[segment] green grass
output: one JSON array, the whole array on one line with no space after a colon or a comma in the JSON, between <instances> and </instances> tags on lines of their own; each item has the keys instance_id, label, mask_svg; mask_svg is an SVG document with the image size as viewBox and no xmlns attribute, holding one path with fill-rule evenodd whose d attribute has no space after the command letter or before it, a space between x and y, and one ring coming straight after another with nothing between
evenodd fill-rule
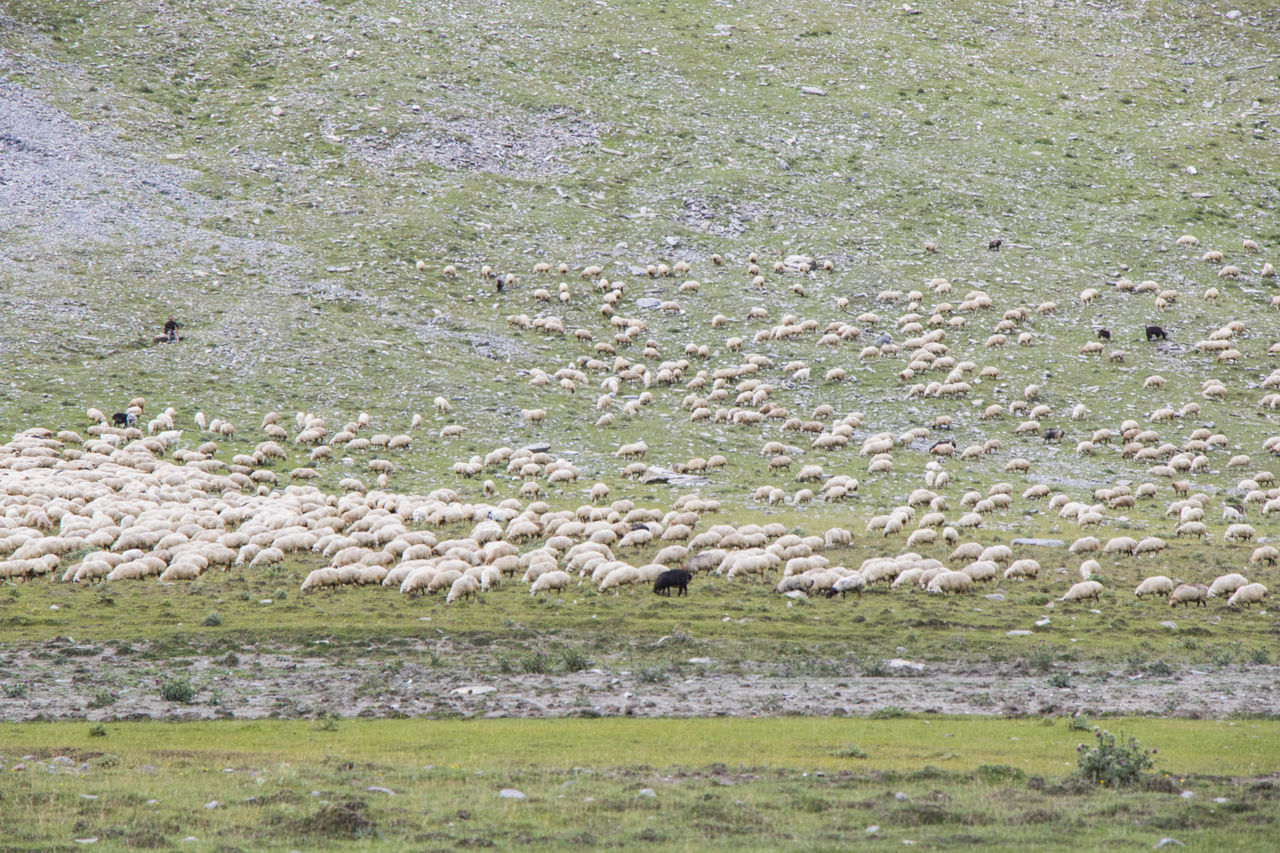
<instances>
[{"instance_id":1,"label":"green grass","mask_svg":"<svg viewBox=\"0 0 1280 853\"><path fill-rule=\"evenodd\" d=\"M193 835L195 850L230 844L280 850L300 842L325 849L346 841L386 850L409 843L457 844L468 838L562 850L583 844L656 844L666 849L826 847L856 835L874 846L951 845L961 834L979 846L1031 845L1038 849L1078 849L1079 844L1147 843L1172 834L1188 845L1203 840L1240 850L1265 849L1274 815L1274 785L1256 778L1275 769L1259 759L1275 752L1279 735L1274 722L1107 721L1156 749L1161 792L1090 790L1068 785L1082 733L1055 722L923 717L878 721L830 720L392 721L108 724L105 735L92 735L87 724L0 726L13 831L8 840L20 849L67 844L71 837L99 837L111 845L138 844L144 836L163 847ZM36 770L59 755L71 759L53 774ZM502 788L516 788L528 799L500 800Z\"/></svg>"},{"instance_id":2,"label":"green grass","mask_svg":"<svg viewBox=\"0 0 1280 853\"><path fill-rule=\"evenodd\" d=\"M1014 7L985 0L914 3L921 13L814 2L708 4L657 0L566 10L549 2L421 4L360 0L315 5L193 2L174 10L129 0L14 0L3 11L7 82L56 111L25 141L63 140L48 158L6 148L6 181L34 162L39 178L3 223L0 430L84 428L87 406L111 412L144 395L149 416L172 404L188 448L215 437L194 428L196 411L232 420L236 436L217 439L217 460L253 451L266 411L316 413L334 430L367 411L372 432L406 433L415 411L426 418L408 451L343 452L315 465L329 493L348 475L373 483L369 458L393 459L389 491L418 494L449 486L474 505L519 496L523 481L496 467L463 479L452 466L498 447L543 442L582 469L577 483L541 488L554 509L585 505L591 484L663 512L687 489L623 479L615 448L643 438L656 466L722 453L729 461L693 491L723 507L700 524L780 522L797 533L848 527L855 545L829 554L843 565L904 550L902 539L863 535L865 524L921 487L930 444L945 433L962 448L995 437L1004 448L974 461L948 460L947 519L958 517L964 492L1011 482L1015 501L970 535L986 545L1022 536L1162 535L1171 547L1154 559L1101 559L1102 604L1048 607L1076 576L1079 558L1048 551L1039 581L1000 584L1005 601L874 591L860 601L785 602L761 585L699 577L689 598L658 601L643 591L530 600L518 583L462 608L366 588L302 597L297 586L322 558L296 555L275 569L209 574L194 584L10 585L0 591L0 635L8 647L55 655L83 645L125 647L168 677L190 656L256 649L383 660L405 654L404 643L448 636L463 665L523 671L626 667L654 684L677 677L691 654L783 678L877 675L888 657L970 662L1018 661L1062 684L1074 662L1166 678L1180 666L1274 666L1277 623L1270 611L1176 610L1129 593L1149 573L1200 581L1237 569L1276 589L1275 569L1249 566L1249 546L1223 544L1219 505L1250 473L1275 467L1262 442L1275 432L1274 410L1259 408L1280 328L1261 264L1278 258L1274 2L1242 3L1239 18L1184 2ZM1149 793L1062 795L983 768L992 764L1057 781L1074 759L1064 729L1031 722L902 719L887 707L876 721L436 722L132 725L7 727L3 755L79 750L97 762L87 774L10 774L21 831L6 843L44 851L96 833L103 845L273 848L332 846L354 833L365 846L797 847L1014 845L1069 849L1178 840L1263 850L1275 815L1271 789L1234 786L1218 777L1263 775L1231 737L1254 723L1126 722L1177 773L1199 774L1194 802ZM821 404L865 415L848 449L820 452L777 419L753 426L690 420L691 378L739 364L748 351L768 356L769 400L804 420ZM912 289L922 318L980 288L995 307L945 328L948 357L999 370L961 399L907 396L943 370L901 379L906 353L863 361L858 351L885 330L898 342ZM1189 479L1210 497L1210 542L1174 541L1170 483L1112 445L1078 456L1074 444L1129 418L1180 448L1200 426L1227 439ZM1159 494L1087 531L1019 494L1038 481L1079 501L1118 482L1156 482ZM772 472L759 448L774 439L799 448L795 461L862 481L846 503L797 505L795 471ZM894 451L893 471L871 475L856 449L867 435L929 425L940 415L954 426ZM626 383L601 403L615 356L595 349L610 342L632 363L691 362L674 385ZM626 287L614 313L646 324L634 342L617 342L598 291L577 272L592 263ZM814 335L754 340L785 317L858 324L863 336L828 348ZM1017 434L1010 408L1035 382L1063 444ZM1189 348L1230 321L1243 322L1238 365ZM529 385L530 370L586 372L573 394ZM833 262L831 272L774 274L773 263L797 252ZM1106 286L1124 276L1179 292L1171 304ZM518 314L562 317L567 337L509 326ZM5 673L5 696L39 695L41 672ZM1007 309L1028 308L1001 349L984 346ZM1124 362L1079 354L1103 325ZM181 346L148 344L167 314L184 322ZM521 279L501 295L478 275L483 264ZM636 268L689 262L689 275L653 281ZM1209 248L1243 269L1237 282L1198 258ZM1192 403L1200 414L1151 425L1152 410ZM1169 327L1173 346L1158 350L1141 338L1147 322ZM287 441L281 485L309 450ZM114 686L91 685L87 707L111 707ZM679 315L639 307L640 297L678 300ZM502 784L528 788L529 803L497 802ZM751 498L766 483L789 495L773 507ZM748 253L760 253L765 288L750 285ZM1280 533L1253 505L1249 517L1263 539ZM808 363L810 382L791 382L782 365ZM1223 400L1201 396L1207 377L1228 386ZM532 272L539 260L571 267L567 276ZM633 416L621 408L647 390L654 399ZM601 404L617 417L612 429L593 429ZM569 303L535 301L565 282ZM1013 457L1031 460L1027 475L1003 471ZM520 417L532 407L548 411L538 429ZM452 414L432 413L436 394L453 400ZM452 422L467 428L458 441L437 437ZM194 675L195 700L210 699L210 684Z\"/></svg>"}]
</instances>

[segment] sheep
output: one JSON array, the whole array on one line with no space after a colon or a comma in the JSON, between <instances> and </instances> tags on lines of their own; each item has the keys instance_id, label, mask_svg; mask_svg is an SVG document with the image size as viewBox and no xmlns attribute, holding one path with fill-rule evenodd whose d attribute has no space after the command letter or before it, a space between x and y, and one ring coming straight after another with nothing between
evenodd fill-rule
<instances>
[{"instance_id":1,"label":"sheep","mask_svg":"<svg viewBox=\"0 0 1280 853\"><path fill-rule=\"evenodd\" d=\"M1102 584L1096 581L1087 580L1074 584L1058 601L1063 602L1071 602L1092 599L1096 602L1100 602L1100 595L1104 588Z\"/></svg>"},{"instance_id":2,"label":"sheep","mask_svg":"<svg viewBox=\"0 0 1280 853\"><path fill-rule=\"evenodd\" d=\"M446 599L446 603L451 603L469 598L477 598L481 583L474 577L464 574L456 579L450 586Z\"/></svg>"},{"instance_id":3,"label":"sheep","mask_svg":"<svg viewBox=\"0 0 1280 853\"><path fill-rule=\"evenodd\" d=\"M566 571L554 570L540 574L533 581L530 587L530 597L536 596L539 592L564 590L568 588L572 581L571 577Z\"/></svg>"},{"instance_id":4,"label":"sheep","mask_svg":"<svg viewBox=\"0 0 1280 853\"><path fill-rule=\"evenodd\" d=\"M1273 546L1267 545L1256 547L1252 553L1250 559L1250 564L1276 565L1280 560L1280 550Z\"/></svg>"},{"instance_id":5,"label":"sheep","mask_svg":"<svg viewBox=\"0 0 1280 853\"><path fill-rule=\"evenodd\" d=\"M1229 598L1227 604L1232 607L1249 606L1255 603L1262 603L1267 592L1267 588L1262 583L1249 583L1237 589L1233 595Z\"/></svg>"},{"instance_id":6,"label":"sheep","mask_svg":"<svg viewBox=\"0 0 1280 853\"><path fill-rule=\"evenodd\" d=\"M968 591L973 582L972 578L966 573L958 571L943 571L927 583L926 591L932 593L960 593Z\"/></svg>"},{"instance_id":7,"label":"sheep","mask_svg":"<svg viewBox=\"0 0 1280 853\"><path fill-rule=\"evenodd\" d=\"M1209 592L1209 588L1203 584L1195 583L1183 583L1175 587L1169 597L1170 607L1176 607L1179 603L1189 605L1194 602L1199 606L1207 606L1207 600Z\"/></svg>"},{"instance_id":8,"label":"sheep","mask_svg":"<svg viewBox=\"0 0 1280 853\"><path fill-rule=\"evenodd\" d=\"M1238 573L1229 573L1215 578L1209 586L1207 595L1210 597L1217 597L1224 593L1231 593L1250 582L1244 576Z\"/></svg>"},{"instance_id":9,"label":"sheep","mask_svg":"<svg viewBox=\"0 0 1280 853\"><path fill-rule=\"evenodd\" d=\"M1162 575L1156 575L1144 579L1135 589L1135 596L1139 598L1149 595L1160 595L1167 598L1172 592L1175 584L1167 577Z\"/></svg>"},{"instance_id":10,"label":"sheep","mask_svg":"<svg viewBox=\"0 0 1280 853\"><path fill-rule=\"evenodd\" d=\"M1033 579L1037 578L1040 568L1038 561L1028 558L1024 558L1012 562L1002 576L1007 579L1024 579L1028 578Z\"/></svg>"},{"instance_id":11,"label":"sheep","mask_svg":"<svg viewBox=\"0 0 1280 853\"><path fill-rule=\"evenodd\" d=\"M1252 539L1256 536L1256 531L1251 525L1244 523L1234 523L1229 525L1223 535L1223 541L1247 541Z\"/></svg>"}]
</instances>

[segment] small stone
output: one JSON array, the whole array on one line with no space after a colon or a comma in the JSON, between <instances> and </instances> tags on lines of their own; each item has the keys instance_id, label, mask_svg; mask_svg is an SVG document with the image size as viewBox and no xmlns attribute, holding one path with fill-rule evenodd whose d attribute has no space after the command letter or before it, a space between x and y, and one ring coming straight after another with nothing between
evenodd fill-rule
<instances>
[{"instance_id":1,"label":"small stone","mask_svg":"<svg viewBox=\"0 0 1280 853\"><path fill-rule=\"evenodd\" d=\"M1034 635L1034 632L1030 630L1020 629L1006 631L1006 636L1030 636Z\"/></svg>"},{"instance_id":2,"label":"small stone","mask_svg":"<svg viewBox=\"0 0 1280 853\"><path fill-rule=\"evenodd\" d=\"M516 789L508 788L500 789L499 797L503 799L509 799L522 800L527 799L526 795L522 792Z\"/></svg>"},{"instance_id":3,"label":"small stone","mask_svg":"<svg viewBox=\"0 0 1280 853\"><path fill-rule=\"evenodd\" d=\"M868 826L865 831L865 835L874 835L878 833L880 828L878 825L873 825Z\"/></svg>"},{"instance_id":4,"label":"small stone","mask_svg":"<svg viewBox=\"0 0 1280 853\"><path fill-rule=\"evenodd\" d=\"M451 691L452 695L465 696L476 696L491 693L496 691L496 687L485 685L474 685L457 688Z\"/></svg>"},{"instance_id":5,"label":"small stone","mask_svg":"<svg viewBox=\"0 0 1280 853\"><path fill-rule=\"evenodd\" d=\"M639 796L646 797L651 797L656 798L656 793L653 789L647 788L643 788L638 792Z\"/></svg>"},{"instance_id":6,"label":"small stone","mask_svg":"<svg viewBox=\"0 0 1280 853\"><path fill-rule=\"evenodd\" d=\"M1184 842L1171 838L1167 837L1159 840L1153 847L1157 849L1170 845L1185 846Z\"/></svg>"},{"instance_id":7,"label":"small stone","mask_svg":"<svg viewBox=\"0 0 1280 853\"><path fill-rule=\"evenodd\" d=\"M1177 630L1178 628L1176 623L1172 621L1167 620L1159 623L1162 626L1171 630Z\"/></svg>"},{"instance_id":8,"label":"small stone","mask_svg":"<svg viewBox=\"0 0 1280 853\"><path fill-rule=\"evenodd\" d=\"M810 86L802 86L800 90L803 95L824 96L827 94L824 88Z\"/></svg>"},{"instance_id":9,"label":"small stone","mask_svg":"<svg viewBox=\"0 0 1280 853\"><path fill-rule=\"evenodd\" d=\"M98 841L98 837L94 836L93 837L79 838L74 839L75 843L80 844L86 845L95 843Z\"/></svg>"},{"instance_id":10,"label":"small stone","mask_svg":"<svg viewBox=\"0 0 1280 853\"><path fill-rule=\"evenodd\" d=\"M385 794L393 797L396 793L391 789L379 786L371 786L366 789L368 792Z\"/></svg>"},{"instance_id":11,"label":"small stone","mask_svg":"<svg viewBox=\"0 0 1280 853\"><path fill-rule=\"evenodd\" d=\"M1181 798L1189 800L1195 798L1195 792L1188 790L1183 790L1180 794Z\"/></svg>"},{"instance_id":12,"label":"small stone","mask_svg":"<svg viewBox=\"0 0 1280 853\"><path fill-rule=\"evenodd\" d=\"M901 802L906 801L909 797L903 792L896 792L895 795L895 800Z\"/></svg>"},{"instance_id":13,"label":"small stone","mask_svg":"<svg viewBox=\"0 0 1280 853\"><path fill-rule=\"evenodd\" d=\"M984 595L984 599L994 601L1005 601L1005 596L1000 593L993 593Z\"/></svg>"},{"instance_id":14,"label":"small stone","mask_svg":"<svg viewBox=\"0 0 1280 853\"><path fill-rule=\"evenodd\" d=\"M206 810L213 810L221 807L221 803L216 800L212 800L203 805Z\"/></svg>"},{"instance_id":15,"label":"small stone","mask_svg":"<svg viewBox=\"0 0 1280 853\"><path fill-rule=\"evenodd\" d=\"M1238 10L1229 10L1225 15L1226 18L1230 20L1235 20L1241 17L1242 13Z\"/></svg>"},{"instance_id":16,"label":"small stone","mask_svg":"<svg viewBox=\"0 0 1280 853\"><path fill-rule=\"evenodd\" d=\"M923 673L926 668L925 664L918 662L897 658L885 661L885 668L892 673Z\"/></svg>"}]
</instances>

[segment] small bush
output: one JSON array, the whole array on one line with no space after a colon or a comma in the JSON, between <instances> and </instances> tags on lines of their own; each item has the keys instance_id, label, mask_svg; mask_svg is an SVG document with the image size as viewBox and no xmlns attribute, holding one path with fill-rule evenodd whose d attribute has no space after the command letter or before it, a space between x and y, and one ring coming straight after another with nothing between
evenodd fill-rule
<instances>
[{"instance_id":1,"label":"small bush","mask_svg":"<svg viewBox=\"0 0 1280 853\"><path fill-rule=\"evenodd\" d=\"M634 673L637 680L642 683L649 683L653 684L666 683L668 679L668 674L666 670L659 666L650 667L642 665L636 668Z\"/></svg>"},{"instance_id":2,"label":"small bush","mask_svg":"<svg viewBox=\"0 0 1280 853\"><path fill-rule=\"evenodd\" d=\"M536 652L531 654L527 654L522 657L519 662L519 667L522 672L529 674L539 674L547 672L547 660L545 655L540 652Z\"/></svg>"},{"instance_id":3,"label":"small bush","mask_svg":"<svg viewBox=\"0 0 1280 853\"><path fill-rule=\"evenodd\" d=\"M887 677L891 674L884 660L869 658L863 662L863 675L867 677Z\"/></svg>"},{"instance_id":4,"label":"small bush","mask_svg":"<svg viewBox=\"0 0 1280 853\"><path fill-rule=\"evenodd\" d=\"M891 705L875 710L868 715L868 719L884 719L903 718L910 717L911 713L898 706Z\"/></svg>"},{"instance_id":5,"label":"small bush","mask_svg":"<svg viewBox=\"0 0 1280 853\"><path fill-rule=\"evenodd\" d=\"M107 734L106 726L100 723L91 726L88 733L90 737L105 737Z\"/></svg>"},{"instance_id":6,"label":"small bush","mask_svg":"<svg viewBox=\"0 0 1280 853\"><path fill-rule=\"evenodd\" d=\"M1170 665L1162 660L1158 660L1144 667L1147 674L1158 677L1167 677L1172 675L1174 671Z\"/></svg>"},{"instance_id":7,"label":"small bush","mask_svg":"<svg viewBox=\"0 0 1280 853\"><path fill-rule=\"evenodd\" d=\"M1049 644L1040 643L1033 646L1027 655L1027 661L1028 665L1033 671L1044 672L1051 668L1054 662L1055 656L1055 652L1053 646Z\"/></svg>"},{"instance_id":8,"label":"small bush","mask_svg":"<svg viewBox=\"0 0 1280 853\"><path fill-rule=\"evenodd\" d=\"M190 704L194 701L196 691L189 680L173 676L167 676L159 681L159 696L166 701Z\"/></svg>"},{"instance_id":9,"label":"small bush","mask_svg":"<svg viewBox=\"0 0 1280 853\"><path fill-rule=\"evenodd\" d=\"M2 689L4 697L13 699L24 698L28 695L29 689L27 684L22 682L12 682L3 685Z\"/></svg>"},{"instance_id":10,"label":"small bush","mask_svg":"<svg viewBox=\"0 0 1280 853\"><path fill-rule=\"evenodd\" d=\"M202 626L207 627L216 627L222 625L222 621L220 616L216 611L212 611L205 616L201 623Z\"/></svg>"},{"instance_id":11,"label":"small bush","mask_svg":"<svg viewBox=\"0 0 1280 853\"><path fill-rule=\"evenodd\" d=\"M1068 719L1067 726L1069 730L1078 731L1090 731L1090 726L1086 718L1079 716L1074 716Z\"/></svg>"},{"instance_id":12,"label":"small bush","mask_svg":"<svg viewBox=\"0 0 1280 853\"><path fill-rule=\"evenodd\" d=\"M1119 741L1111 732L1095 728L1095 744L1091 749L1084 742L1077 747L1078 759L1078 773L1086 782L1112 787L1129 787L1137 784L1142 780L1143 774L1154 766L1155 749L1147 750L1141 747L1133 737Z\"/></svg>"},{"instance_id":13,"label":"small bush","mask_svg":"<svg viewBox=\"0 0 1280 853\"><path fill-rule=\"evenodd\" d=\"M1071 688L1071 684L1070 677L1065 673L1056 673L1047 679L1047 683L1050 687L1061 688Z\"/></svg>"},{"instance_id":14,"label":"small bush","mask_svg":"<svg viewBox=\"0 0 1280 853\"><path fill-rule=\"evenodd\" d=\"M1271 653L1264 648L1259 647L1249 651L1249 658L1251 663L1261 665L1270 665L1273 661L1273 657Z\"/></svg>"},{"instance_id":15,"label":"small bush","mask_svg":"<svg viewBox=\"0 0 1280 853\"><path fill-rule=\"evenodd\" d=\"M87 705L88 709L100 709L111 705L115 703L117 699L116 693L103 689L97 691Z\"/></svg>"},{"instance_id":16,"label":"small bush","mask_svg":"<svg viewBox=\"0 0 1280 853\"><path fill-rule=\"evenodd\" d=\"M568 673L578 672L590 668L591 662L580 646L567 646L562 649L562 664L565 672Z\"/></svg>"},{"instance_id":17,"label":"small bush","mask_svg":"<svg viewBox=\"0 0 1280 853\"><path fill-rule=\"evenodd\" d=\"M856 759L863 759L867 758L867 754L864 749L854 744L848 744L831 752L831 756L839 758Z\"/></svg>"}]
</instances>

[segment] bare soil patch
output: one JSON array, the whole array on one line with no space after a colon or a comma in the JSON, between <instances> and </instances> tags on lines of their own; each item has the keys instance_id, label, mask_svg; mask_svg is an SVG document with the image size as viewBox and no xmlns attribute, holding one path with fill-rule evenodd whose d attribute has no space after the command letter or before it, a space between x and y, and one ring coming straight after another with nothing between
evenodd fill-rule
<instances>
[{"instance_id":1,"label":"bare soil patch","mask_svg":"<svg viewBox=\"0 0 1280 853\"><path fill-rule=\"evenodd\" d=\"M810 716L869 715L890 708L910 712L1015 716L1085 714L1157 715L1190 718L1280 714L1279 666L1202 670L1186 667L1160 677L1089 665L1056 668L1070 686L1051 686L1048 673L1030 673L1023 664L925 664L923 672L913 675L808 677L778 675L769 663L740 664L730 673L718 662L706 659L668 670L599 667L572 673L500 673L492 660L436 665L417 659L427 648L415 643L381 650L378 656L340 661L299 650L185 657L162 662L122 656L105 646L91 656L51 656L37 648L10 649L0 657L7 683L26 684L23 696L0 697L0 715L7 720L150 718L168 719L247 718L451 716L545 718L584 716L687 717L806 715ZM169 673L189 678L197 692L191 705L161 700L158 682Z\"/></svg>"}]
</instances>

